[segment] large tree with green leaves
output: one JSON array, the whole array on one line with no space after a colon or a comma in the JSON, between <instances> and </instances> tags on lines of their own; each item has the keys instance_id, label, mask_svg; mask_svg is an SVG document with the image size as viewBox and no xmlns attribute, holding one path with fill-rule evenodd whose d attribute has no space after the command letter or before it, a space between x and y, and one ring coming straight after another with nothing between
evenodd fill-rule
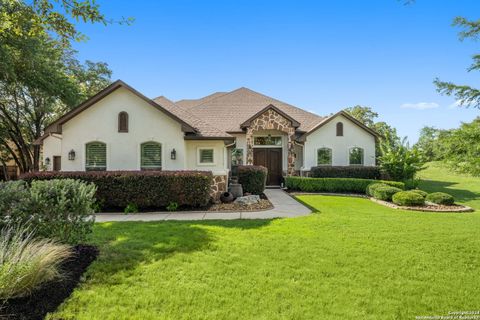
<instances>
[{"instance_id":1,"label":"large tree with green leaves","mask_svg":"<svg viewBox=\"0 0 480 320\"><path fill-rule=\"evenodd\" d=\"M463 84L457 84L447 81L443 81L438 78L434 80L438 92L450 96L455 96L459 106L462 106L480 108L480 90L469 85ZM456 17L454 20L453 25L460 27L463 29L459 34L460 41L469 38L478 41L480 37L480 20L472 21L474 20L469 20L463 17ZM466 70L471 71L480 71L480 54L475 54L473 57L473 64Z\"/></svg>"},{"instance_id":2,"label":"large tree with green leaves","mask_svg":"<svg viewBox=\"0 0 480 320\"><path fill-rule=\"evenodd\" d=\"M78 61L70 45L71 41L81 39L82 35L76 29L74 24L70 22L71 18L80 19L84 21L108 23L105 17L101 15L94 1L33 1L29 3L15 0L0 0L0 143L2 151L14 160L22 172L39 170L40 148L33 145L33 141L41 136L45 127L62 113L107 85L110 81L111 72L106 64L89 62L83 64ZM57 10L63 8L63 13Z\"/></svg>"}]
</instances>

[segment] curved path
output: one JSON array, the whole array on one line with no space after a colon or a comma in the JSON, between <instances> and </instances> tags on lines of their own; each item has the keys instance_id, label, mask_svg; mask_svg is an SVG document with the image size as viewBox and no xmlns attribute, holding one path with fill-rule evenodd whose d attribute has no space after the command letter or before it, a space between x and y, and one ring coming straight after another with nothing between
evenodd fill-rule
<instances>
[{"instance_id":1,"label":"curved path","mask_svg":"<svg viewBox=\"0 0 480 320\"><path fill-rule=\"evenodd\" d=\"M113 213L99 213L95 215L96 222L123 221L151 221L174 220L221 220L244 219L268 219L286 217L291 217L304 216L311 213L310 209L294 199L287 193L280 189L268 189L264 192L275 208L267 210L252 212L218 212L206 211L184 212L176 212L172 213L164 212L155 212L131 214Z\"/></svg>"}]
</instances>

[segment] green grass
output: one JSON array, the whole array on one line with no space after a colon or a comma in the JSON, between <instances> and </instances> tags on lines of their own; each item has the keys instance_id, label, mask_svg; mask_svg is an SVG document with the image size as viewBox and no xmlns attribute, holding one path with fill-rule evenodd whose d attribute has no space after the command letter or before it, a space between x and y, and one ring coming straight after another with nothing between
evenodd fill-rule
<instances>
[{"instance_id":1,"label":"green grass","mask_svg":"<svg viewBox=\"0 0 480 320\"><path fill-rule=\"evenodd\" d=\"M426 170L420 172L419 176L421 180L419 188L428 192L445 192L450 194L455 197L455 200L460 203L467 205L480 211L480 177L474 177L466 175L454 173L447 170L441 163L433 162L428 165Z\"/></svg>"},{"instance_id":2,"label":"green grass","mask_svg":"<svg viewBox=\"0 0 480 320\"><path fill-rule=\"evenodd\" d=\"M480 216L478 212L465 214L425 213L396 210L381 206L366 199L330 196L301 196L300 200L317 209L318 213L302 218L272 220L129 223L102 223L95 226L94 242L100 246L101 256L89 269L86 280L50 319L412 319L418 315L446 315L449 311L478 310L480 291ZM467 196L467 187L453 178L448 186ZM478 198L461 198L471 205L478 203ZM428 182L429 187L443 187L436 182ZM434 181L435 173L430 173Z\"/></svg>"}]
</instances>

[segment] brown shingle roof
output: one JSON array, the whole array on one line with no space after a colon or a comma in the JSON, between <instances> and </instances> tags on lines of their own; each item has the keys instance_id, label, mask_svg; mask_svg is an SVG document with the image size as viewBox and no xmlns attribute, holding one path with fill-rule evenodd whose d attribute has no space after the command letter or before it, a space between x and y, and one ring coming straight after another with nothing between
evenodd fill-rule
<instances>
[{"instance_id":1,"label":"brown shingle roof","mask_svg":"<svg viewBox=\"0 0 480 320\"><path fill-rule=\"evenodd\" d=\"M183 99L175 102L176 105L184 108L189 109L203 103L223 95L228 94L225 92L216 92L214 93L209 95L202 98L196 99Z\"/></svg>"},{"instance_id":2,"label":"brown shingle roof","mask_svg":"<svg viewBox=\"0 0 480 320\"><path fill-rule=\"evenodd\" d=\"M205 98L194 100L189 100L188 110L196 117L208 123L225 132L238 132L242 131L241 124L260 111L269 105L273 105L300 123L299 131L307 132L312 129L318 124L325 119L325 118L264 95L243 87L225 94L216 93ZM198 105L194 105L193 101L197 101Z\"/></svg>"},{"instance_id":3,"label":"brown shingle roof","mask_svg":"<svg viewBox=\"0 0 480 320\"><path fill-rule=\"evenodd\" d=\"M194 115L184 108L177 105L170 100L163 96L160 96L156 98L155 97L154 101L168 111L173 114L180 118L197 130L196 137L212 138L231 138L232 136L227 133L212 126L206 123Z\"/></svg>"}]
</instances>

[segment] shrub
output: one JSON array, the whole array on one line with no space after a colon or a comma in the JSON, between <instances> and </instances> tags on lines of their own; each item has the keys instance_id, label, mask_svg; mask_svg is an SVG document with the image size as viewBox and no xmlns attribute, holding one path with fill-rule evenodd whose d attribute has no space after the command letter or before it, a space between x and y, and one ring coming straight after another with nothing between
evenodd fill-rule
<instances>
[{"instance_id":1,"label":"shrub","mask_svg":"<svg viewBox=\"0 0 480 320\"><path fill-rule=\"evenodd\" d=\"M7 299L26 296L41 285L46 282L53 280L62 276L60 268L61 263L71 256L72 252L69 246L56 243L52 240L42 239L35 239L32 232L28 232L25 228L17 229L10 227L2 229L0 236L0 299Z\"/></svg>"},{"instance_id":2,"label":"shrub","mask_svg":"<svg viewBox=\"0 0 480 320\"><path fill-rule=\"evenodd\" d=\"M130 203L125 207L124 212L125 214L132 213L136 213L140 210L138 210L138 206L137 205L133 203Z\"/></svg>"},{"instance_id":3,"label":"shrub","mask_svg":"<svg viewBox=\"0 0 480 320\"><path fill-rule=\"evenodd\" d=\"M29 200L30 196L27 184L23 181L12 181L0 183L0 210L1 222L0 229L8 225L11 218L16 216L27 210L28 198Z\"/></svg>"},{"instance_id":4,"label":"shrub","mask_svg":"<svg viewBox=\"0 0 480 320\"><path fill-rule=\"evenodd\" d=\"M170 202L168 206L165 208L169 211L177 211L179 206L178 203L174 202Z\"/></svg>"},{"instance_id":5,"label":"shrub","mask_svg":"<svg viewBox=\"0 0 480 320\"><path fill-rule=\"evenodd\" d=\"M390 201L392 200L392 196L397 193L403 191L400 189L395 187L389 186L381 186L374 189L373 196L376 199L386 201Z\"/></svg>"},{"instance_id":6,"label":"shrub","mask_svg":"<svg viewBox=\"0 0 480 320\"><path fill-rule=\"evenodd\" d=\"M424 205L425 201L425 200L422 195L416 192L412 191L403 191L397 193L393 195L392 199L393 203L394 203L400 206L420 206Z\"/></svg>"},{"instance_id":7,"label":"shrub","mask_svg":"<svg viewBox=\"0 0 480 320\"><path fill-rule=\"evenodd\" d=\"M88 184L79 180L67 179L56 179L47 181L33 181L30 188L30 198L27 211L17 217L22 221L16 221L22 223L29 222L35 230L36 235L48 238L54 238L66 243L77 244L85 241L87 237L92 231L94 220L90 217L94 212L93 207L96 188L94 184Z\"/></svg>"},{"instance_id":8,"label":"shrub","mask_svg":"<svg viewBox=\"0 0 480 320\"><path fill-rule=\"evenodd\" d=\"M371 183L367 186L366 191L365 193L369 196L373 197L373 196L375 189L384 186L388 186L387 184L378 182L373 182L375 183Z\"/></svg>"},{"instance_id":9,"label":"shrub","mask_svg":"<svg viewBox=\"0 0 480 320\"><path fill-rule=\"evenodd\" d=\"M425 199L427 197L428 193L422 190L418 189L413 189L409 191L415 192L419 194Z\"/></svg>"},{"instance_id":10,"label":"shrub","mask_svg":"<svg viewBox=\"0 0 480 320\"><path fill-rule=\"evenodd\" d=\"M319 166L315 167L311 167L310 176L314 178L350 178L373 179L378 179L381 177L381 173L379 167L363 166Z\"/></svg>"},{"instance_id":11,"label":"shrub","mask_svg":"<svg viewBox=\"0 0 480 320\"><path fill-rule=\"evenodd\" d=\"M415 148L410 148L405 138L404 140L398 143L393 143L387 139L385 139L380 143L381 155L379 161L381 170L394 180L398 181L409 180L413 180L417 172L424 169L424 165L425 161L420 151L414 147Z\"/></svg>"},{"instance_id":12,"label":"shrub","mask_svg":"<svg viewBox=\"0 0 480 320\"><path fill-rule=\"evenodd\" d=\"M242 186L244 193L248 193L256 195L260 195L264 192L266 184L267 173L267 169L262 166L254 166L248 165L250 166L238 166L238 178L239 182Z\"/></svg>"},{"instance_id":13,"label":"shrub","mask_svg":"<svg viewBox=\"0 0 480 320\"><path fill-rule=\"evenodd\" d=\"M401 182L388 181L364 179L348 178L316 178L294 177L286 177L286 185L288 189L307 192L321 192L344 193L358 193L365 194L367 186L375 182L379 182L388 185L396 187L403 190L405 185Z\"/></svg>"},{"instance_id":14,"label":"shrub","mask_svg":"<svg viewBox=\"0 0 480 320\"><path fill-rule=\"evenodd\" d=\"M454 203L454 197L449 194L441 192L436 192L427 195L426 200L433 203L441 205L453 205Z\"/></svg>"},{"instance_id":15,"label":"shrub","mask_svg":"<svg viewBox=\"0 0 480 320\"><path fill-rule=\"evenodd\" d=\"M207 205L210 199L210 192L212 180L212 173L205 171L104 171L102 172L45 172L25 174L21 178L29 182L36 180L59 179L71 178L94 183L97 187L96 197L98 203L102 204L103 209L119 209L123 210L129 203L135 203L139 209L158 208L164 208L171 202L176 202L181 206L199 207Z\"/></svg>"}]
</instances>

